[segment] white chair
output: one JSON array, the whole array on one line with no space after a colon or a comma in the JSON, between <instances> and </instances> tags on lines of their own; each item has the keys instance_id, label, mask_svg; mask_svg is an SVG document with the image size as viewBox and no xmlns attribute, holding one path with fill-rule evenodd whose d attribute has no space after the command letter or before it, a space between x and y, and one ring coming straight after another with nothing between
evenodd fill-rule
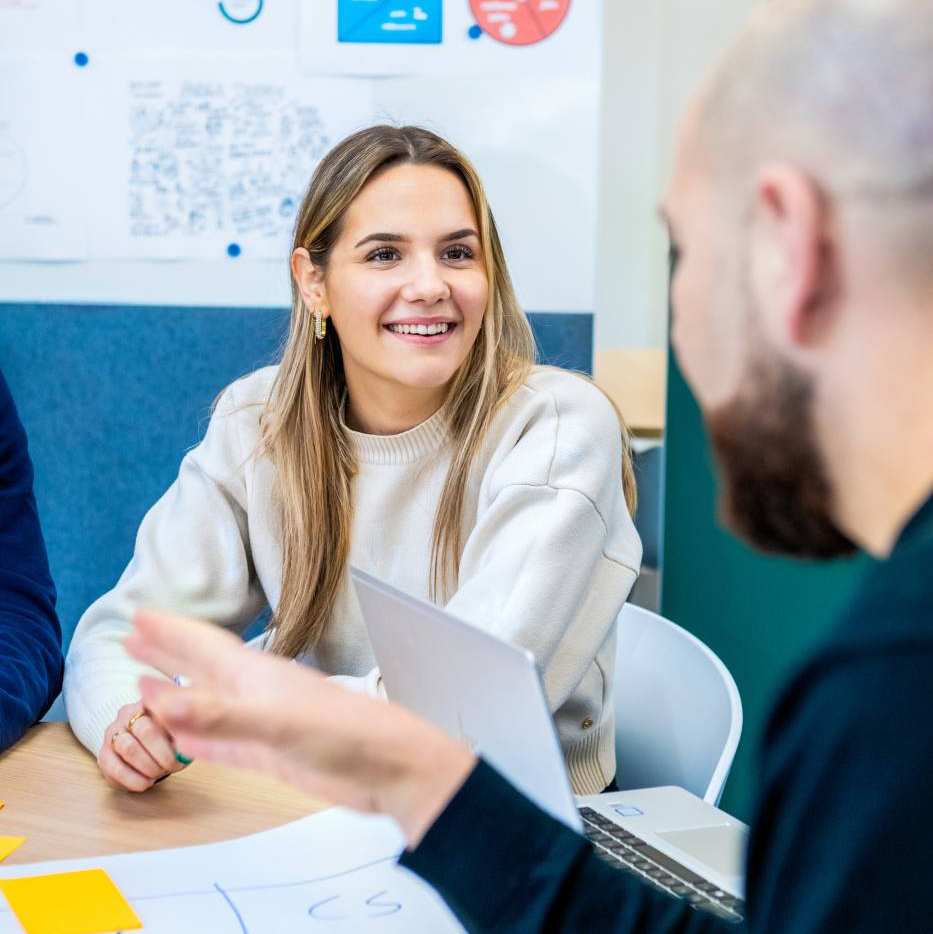
<instances>
[{"instance_id":1,"label":"white chair","mask_svg":"<svg viewBox=\"0 0 933 934\"><path fill-rule=\"evenodd\" d=\"M719 658L701 641L666 618L628 603L619 614L615 683L616 747L618 766L618 783L620 790L671 785L681 786L714 806L719 801L737 749L742 729L742 704L734 679Z\"/></svg>"}]
</instances>

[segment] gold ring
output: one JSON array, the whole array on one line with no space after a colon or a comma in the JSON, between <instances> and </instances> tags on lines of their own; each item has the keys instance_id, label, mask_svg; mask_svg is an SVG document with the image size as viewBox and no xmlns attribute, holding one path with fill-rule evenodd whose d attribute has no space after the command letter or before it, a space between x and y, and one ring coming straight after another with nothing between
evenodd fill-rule
<instances>
[{"instance_id":1,"label":"gold ring","mask_svg":"<svg viewBox=\"0 0 933 934\"><path fill-rule=\"evenodd\" d=\"M131 717L127 723L126 727L126 731L132 734L132 727L141 717L146 716L146 710L141 710L136 713Z\"/></svg>"},{"instance_id":2,"label":"gold ring","mask_svg":"<svg viewBox=\"0 0 933 934\"><path fill-rule=\"evenodd\" d=\"M121 730L117 730L112 733L110 739L111 745L114 750L115 748L115 742L117 738L123 731Z\"/></svg>"}]
</instances>

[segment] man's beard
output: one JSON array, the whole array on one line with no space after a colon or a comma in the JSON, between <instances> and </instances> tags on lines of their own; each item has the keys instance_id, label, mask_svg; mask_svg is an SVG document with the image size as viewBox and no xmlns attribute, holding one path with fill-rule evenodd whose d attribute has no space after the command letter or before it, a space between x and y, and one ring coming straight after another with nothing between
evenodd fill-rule
<instances>
[{"instance_id":1,"label":"man's beard","mask_svg":"<svg viewBox=\"0 0 933 934\"><path fill-rule=\"evenodd\" d=\"M706 420L720 469L720 508L722 520L737 534L757 549L801 558L827 559L852 554L857 547L836 525L831 514L833 496L830 480L816 439L812 383L786 361L769 361L760 356L751 367L736 400L708 414Z\"/></svg>"}]
</instances>

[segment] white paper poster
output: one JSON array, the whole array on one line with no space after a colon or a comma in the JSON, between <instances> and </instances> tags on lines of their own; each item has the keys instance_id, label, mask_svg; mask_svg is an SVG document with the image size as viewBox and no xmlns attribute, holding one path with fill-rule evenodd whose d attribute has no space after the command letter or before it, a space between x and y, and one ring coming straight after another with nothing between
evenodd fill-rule
<instances>
[{"instance_id":1,"label":"white paper poster","mask_svg":"<svg viewBox=\"0 0 933 934\"><path fill-rule=\"evenodd\" d=\"M301 6L301 65L312 73L352 75L579 75L597 77L600 69L601 0L304 0Z\"/></svg>"},{"instance_id":2,"label":"white paper poster","mask_svg":"<svg viewBox=\"0 0 933 934\"><path fill-rule=\"evenodd\" d=\"M301 76L271 60L239 57L191 62L146 62L113 61L98 69L94 126L97 153L92 184L100 195L94 219L94 255L100 257L183 259L198 258L287 259L297 210L312 174L321 157L342 137L372 121L372 93L369 83Z\"/></svg>"},{"instance_id":3,"label":"white paper poster","mask_svg":"<svg viewBox=\"0 0 933 934\"><path fill-rule=\"evenodd\" d=\"M8 51L19 53L28 53L33 51L67 49L72 45L75 32L82 24L82 0L0 0L0 53Z\"/></svg>"},{"instance_id":4,"label":"white paper poster","mask_svg":"<svg viewBox=\"0 0 933 934\"><path fill-rule=\"evenodd\" d=\"M87 211L86 146L82 119L85 75L61 58L49 56L39 59L0 59L0 259L74 260L86 258L85 222Z\"/></svg>"},{"instance_id":5,"label":"white paper poster","mask_svg":"<svg viewBox=\"0 0 933 934\"><path fill-rule=\"evenodd\" d=\"M142 921L144 934L275 934L321 930L344 934L377 931L381 934L462 934L463 929L436 894L418 878L395 865L404 840L389 819L365 817L335 808L273 830L220 844L118 856L0 868L0 879L94 868L104 868ZM4 899L0 895L0 934L23 931Z\"/></svg>"},{"instance_id":6,"label":"white paper poster","mask_svg":"<svg viewBox=\"0 0 933 934\"><path fill-rule=\"evenodd\" d=\"M85 0L86 5L84 18L89 44L99 51L186 51L237 53L281 52L292 59L297 50L296 35L300 0Z\"/></svg>"}]
</instances>

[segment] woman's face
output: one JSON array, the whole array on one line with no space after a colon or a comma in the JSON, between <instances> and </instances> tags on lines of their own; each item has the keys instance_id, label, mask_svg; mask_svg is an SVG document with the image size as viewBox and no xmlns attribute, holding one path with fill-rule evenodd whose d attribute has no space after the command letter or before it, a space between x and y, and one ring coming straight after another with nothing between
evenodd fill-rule
<instances>
[{"instance_id":1,"label":"woman's face","mask_svg":"<svg viewBox=\"0 0 933 934\"><path fill-rule=\"evenodd\" d=\"M379 398L391 404L392 396L433 395L440 401L443 391L465 360L479 332L488 297L488 285L472 201L462 181L453 172L434 166L403 164L384 171L365 186L348 209L324 274L319 280L319 302L340 341L351 400Z\"/></svg>"}]
</instances>

